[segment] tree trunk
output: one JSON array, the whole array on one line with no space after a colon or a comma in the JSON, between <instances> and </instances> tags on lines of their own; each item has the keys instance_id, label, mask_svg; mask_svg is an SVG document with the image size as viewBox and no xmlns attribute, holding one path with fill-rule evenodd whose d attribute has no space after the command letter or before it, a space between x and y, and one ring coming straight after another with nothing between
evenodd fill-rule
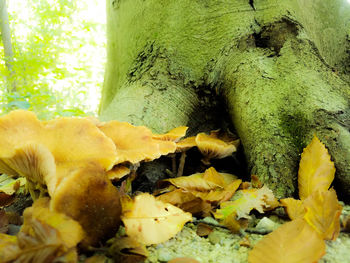
<instances>
[{"instance_id":1,"label":"tree trunk","mask_svg":"<svg viewBox=\"0 0 350 263\"><path fill-rule=\"evenodd\" d=\"M4 53L5 63L7 68L9 72L10 78L12 79L14 75L13 63L14 59L11 40L11 33L9 23L8 14L6 4L6 0L0 0L0 30L4 49ZM11 80L9 86L12 87L8 89L8 92L12 92L16 90L16 85L14 80Z\"/></svg>"},{"instance_id":2,"label":"tree trunk","mask_svg":"<svg viewBox=\"0 0 350 263\"><path fill-rule=\"evenodd\" d=\"M250 170L273 189L279 197L292 195L295 191L298 163L301 152L315 133L326 144L336 164L337 172L337 189L346 196L350 196L350 156L349 61L348 22L350 7L346 0L293 0L289 1L271 0L207 0L203 1L183 0L174 1L152 0L109 0L107 6L108 58L100 112L101 118L105 120L114 119L131 122L136 125L147 125L159 133L180 125L188 125L195 131L217 128L229 118L241 139Z\"/></svg>"}]
</instances>

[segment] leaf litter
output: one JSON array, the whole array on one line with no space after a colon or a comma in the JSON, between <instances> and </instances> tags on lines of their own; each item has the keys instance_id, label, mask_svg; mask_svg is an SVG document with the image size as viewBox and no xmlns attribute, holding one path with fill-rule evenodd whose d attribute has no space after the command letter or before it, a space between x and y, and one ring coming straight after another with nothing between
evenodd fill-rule
<instances>
[{"instance_id":1,"label":"leaf litter","mask_svg":"<svg viewBox=\"0 0 350 263\"><path fill-rule=\"evenodd\" d=\"M16 111L0 118L1 125L22 125L24 130L30 131L29 139L23 138L20 145L16 147L16 128L8 127L14 131L9 133L4 129L0 131L6 142L0 152L0 193L1 209L0 262L194 262L342 262L343 249L349 248L350 208L339 203L335 190L330 187L334 178L335 168L328 151L315 135L301 156L298 178L300 200L291 198L277 200L270 189L258 180L258 176L252 175L251 182L244 182L233 174L215 170L217 159L229 158L237 149L240 140L228 132L214 131L209 134L201 133L196 136L180 139L186 135L187 127L178 127L164 134L153 134L149 129L115 121L104 123L86 118L64 118L40 123L32 113L24 111ZM167 171L170 178L161 181L153 194L136 192L133 188L133 181L137 178L140 165L158 158L168 157L171 161L171 169ZM14 214L10 211L20 195L30 194L35 203L24 210L24 222L20 230L14 230L21 222L12 220L21 216L21 208ZM87 133L80 136L78 143L74 145L76 156L70 154L63 156L65 149L79 127L86 127ZM192 174L185 166L185 158L191 150L203 155L196 164L191 158ZM90 154L83 141L91 136L92 149L102 149ZM61 132L71 135L56 142L51 139ZM121 218L123 224L115 235ZM180 156L177 170L177 154ZM105 149L99 148L99 142ZM105 243L106 239L115 236Z\"/></svg>"}]
</instances>

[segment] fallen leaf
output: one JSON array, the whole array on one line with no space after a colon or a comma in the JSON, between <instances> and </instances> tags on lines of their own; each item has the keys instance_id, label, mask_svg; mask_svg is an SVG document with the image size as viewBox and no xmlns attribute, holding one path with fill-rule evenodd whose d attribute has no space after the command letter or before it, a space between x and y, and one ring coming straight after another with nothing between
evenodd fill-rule
<instances>
[{"instance_id":1,"label":"fallen leaf","mask_svg":"<svg viewBox=\"0 0 350 263\"><path fill-rule=\"evenodd\" d=\"M291 198L284 198L286 199L281 199L280 201L285 208L286 212L291 220L293 220L299 218L303 218L306 212L305 207L302 201Z\"/></svg>"},{"instance_id":2,"label":"fallen leaf","mask_svg":"<svg viewBox=\"0 0 350 263\"><path fill-rule=\"evenodd\" d=\"M191 191L191 193L195 196L200 198L205 201L213 203L221 203L226 201L230 199L234 194L240 185L242 181L239 179L233 182L225 187L224 189L210 190L209 192L201 191Z\"/></svg>"},{"instance_id":3,"label":"fallen leaf","mask_svg":"<svg viewBox=\"0 0 350 263\"><path fill-rule=\"evenodd\" d=\"M125 230L127 235L146 245L157 244L165 241L176 235L183 227L186 222L193 220L191 215L172 205L155 199L155 197L147 193L143 193L135 197L131 208L124 210L124 204L123 207L122 220L125 226ZM126 206L130 207L130 203Z\"/></svg>"},{"instance_id":4,"label":"fallen leaf","mask_svg":"<svg viewBox=\"0 0 350 263\"><path fill-rule=\"evenodd\" d=\"M131 263L142 262L148 257L148 252L145 245L139 242L133 238L126 236L125 236L113 239L113 243L109 249L109 254L111 254L112 255L115 262Z\"/></svg>"},{"instance_id":5,"label":"fallen leaf","mask_svg":"<svg viewBox=\"0 0 350 263\"><path fill-rule=\"evenodd\" d=\"M297 219L284 224L276 230L266 236L256 244L249 254L248 259L248 263L305 263L316 262L326 253L325 249L326 249L325 243L318 234L304 219Z\"/></svg>"},{"instance_id":6,"label":"fallen leaf","mask_svg":"<svg viewBox=\"0 0 350 263\"><path fill-rule=\"evenodd\" d=\"M340 230L340 220L339 218L341 214L342 208L338 201L336 193L334 189L326 191L320 191L318 190L312 193L304 202L306 210L305 219L324 239L329 240L334 240L338 237Z\"/></svg>"},{"instance_id":7,"label":"fallen leaf","mask_svg":"<svg viewBox=\"0 0 350 263\"><path fill-rule=\"evenodd\" d=\"M239 245L245 247L249 248L251 247L251 243L249 238L248 236L244 236L240 242Z\"/></svg>"},{"instance_id":8,"label":"fallen leaf","mask_svg":"<svg viewBox=\"0 0 350 263\"><path fill-rule=\"evenodd\" d=\"M9 220L5 211L4 210L0 210L0 233L2 233L6 234L8 232L8 228Z\"/></svg>"},{"instance_id":9,"label":"fallen leaf","mask_svg":"<svg viewBox=\"0 0 350 263\"><path fill-rule=\"evenodd\" d=\"M210 225L203 223L199 223L197 226L196 234L201 237L203 237L207 236L213 231L213 227L210 226Z\"/></svg>"},{"instance_id":10,"label":"fallen leaf","mask_svg":"<svg viewBox=\"0 0 350 263\"><path fill-rule=\"evenodd\" d=\"M0 233L0 262L10 262L16 259L17 256L20 250L17 243L17 237L15 236L11 236L6 234Z\"/></svg>"},{"instance_id":11,"label":"fallen leaf","mask_svg":"<svg viewBox=\"0 0 350 263\"><path fill-rule=\"evenodd\" d=\"M16 262L33 262L40 263L55 262L58 258L62 262L73 263L78 261L77 251L76 251L75 247L70 248L66 247L65 243L60 237L60 233L54 228L34 218L31 222L32 231L30 234L21 231L18 235L18 245L21 250L19 252L16 259Z\"/></svg>"},{"instance_id":12,"label":"fallen leaf","mask_svg":"<svg viewBox=\"0 0 350 263\"><path fill-rule=\"evenodd\" d=\"M270 207L267 201L271 202L275 198L272 191L265 186L261 187L263 188L257 189L249 189L241 190L236 193L237 197L234 201L230 201L224 202L220 205L220 209L216 209L215 217L219 219L223 219L233 213L236 214L238 219L245 218L250 219L249 212L254 209L262 213Z\"/></svg>"},{"instance_id":13,"label":"fallen leaf","mask_svg":"<svg viewBox=\"0 0 350 263\"><path fill-rule=\"evenodd\" d=\"M21 232L28 235L32 235L34 232L33 226L33 222L38 220L41 222L37 225L40 229L40 225L47 225L48 227L54 229L49 233L56 231L60 238L59 237L61 244L68 248L74 247L84 238L85 234L82 228L78 222L74 220L62 213L56 212L49 209L49 198L40 198L35 201L32 207L26 208L23 214L24 220L21 230ZM45 226L42 227L46 229Z\"/></svg>"},{"instance_id":14,"label":"fallen leaf","mask_svg":"<svg viewBox=\"0 0 350 263\"><path fill-rule=\"evenodd\" d=\"M238 188L241 183L241 180L238 180L237 177L231 174L217 172L213 167L207 169L204 173L199 173L188 176L185 176L163 180L163 182L169 182L177 187L189 192L195 196L201 198L202 200L214 203L214 202L218 203L229 200L233 195Z\"/></svg>"},{"instance_id":15,"label":"fallen leaf","mask_svg":"<svg viewBox=\"0 0 350 263\"><path fill-rule=\"evenodd\" d=\"M165 193L156 197L156 199L162 201L166 203L169 203L176 206L180 207L183 204L192 201L197 198L197 197L192 194L192 193L182 189L176 189L172 191Z\"/></svg>"},{"instance_id":16,"label":"fallen leaf","mask_svg":"<svg viewBox=\"0 0 350 263\"><path fill-rule=\"evenodd\" d=\"M350 231L350 215L347 215L346 217L341 220L342 231L349 233Z\"/></svg>"},{"instance_id":17,"label":"fallen leaf","mask_svg":"<svg viewBox=\"0 0 350 263\"><path fill-rule=\"evenodd\" d=\"M174 178L167 179L163 180L165 182L169 182L179 188L181 188L190 191L190 190L207 191L219 188L223 188L223 187L211 181L209 181L203 178L203 173L196 173L198 174L193 174L189 176L185 176Z\"/></svg>"},{"instance_id":18,"label":"fallen leaf","mask_svg":"<svg viewBox=\"0 0 350 263\"><path fill-rule=\"evenodd\" d=\"M203 179L209 181L210 181L224 188L226 186L230 184L234 181L237 180L237 177L231 174L225 173L218 173L214 167L209 167L211 168L206 169L204 173L203 174Z\"/></svg>"},{"instance_id":19,"label":"fallen leaf","mask_svg":"<svg viewBox=\"0 0 350 263\"><path fill-rule=\"evenodd\" d=\"M327 191L329 188L334 178L335 173L335 169L334 164L331 160L330 156L324 144L315 136L314 137L311 142L304 150L302 154L299 167L298 178L299 196L301 200L306 199L313 191L320 190Z\"/></svg>"},{"instance_id":20,"label":"fallen leaf","mask_svg":"<svg viewBox=\"0 0 350 263\"><path fill-rule=\"evenodd\" d=\"M263 184L256 175L251 175L251 184L253 188L260 188L264 185Z\"/></svg>"},{"instance_id":21,"label":"fallen leaf","mask_svg":"<svg viewBox=\"0 0 350 263\"><path fill-rule=\"evenodd\" d=\"M0 176L1 180L0 187L0 192L9 195L13 195L18 190L20 186L24 186L26 183L26 179L22 177L15 179L5 174L3 174Z\"/></svg>"}]
</instances>

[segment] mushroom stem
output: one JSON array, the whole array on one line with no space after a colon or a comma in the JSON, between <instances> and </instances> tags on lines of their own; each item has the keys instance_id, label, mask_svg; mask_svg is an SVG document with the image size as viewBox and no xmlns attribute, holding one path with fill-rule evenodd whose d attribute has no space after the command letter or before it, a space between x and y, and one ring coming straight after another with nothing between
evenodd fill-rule
<instances>
[{"instance_id":1,"label":"mushroom stem","mask_svg":"<svg viewBox=\"0 0 350 263\"><path fill-rule=\"evenodd\" d=\"M174 153L170 154L170 155L172 159L172 177L175 177L176 175L176 170L177 172L176 165L176 155L177 154Z\"/></svg>"},{"instance_id":2,"label":"mushroom stem","mask_svg":"<svg viewBox=\"0 0 350 263\"><path fill-rule=\"evenodd\" d=\"M182 152L180 157L178 170L177 175L177 177L181 177L183 174L184 167L185 163L186 156L186 152Z\"/></svg>"},{"instance_id":3,"label":"mushroom stem","mask_svg":"<svg viewBox=\"0 0 350 263\"><path fill-rule=\"evenodd\" d=\"M126 180L125 183L125 193L130 194L132 191L132 183L137 176L137 169L139 168L140 164L141 163L138 163L131 165L130 170L131 170L130 174Z\"/></svg>"},{"instance_id":4,"label":"mushroom stem","mask_svg":"<svg viewBox=\"0 0 350 263\"><path fill-rule=\"evenodd\" d=\"M210 158L208 157L203 157L201 160L202 163L206 166L210 166L211 165L210 160Z\"/></svg>"}]
</instances>

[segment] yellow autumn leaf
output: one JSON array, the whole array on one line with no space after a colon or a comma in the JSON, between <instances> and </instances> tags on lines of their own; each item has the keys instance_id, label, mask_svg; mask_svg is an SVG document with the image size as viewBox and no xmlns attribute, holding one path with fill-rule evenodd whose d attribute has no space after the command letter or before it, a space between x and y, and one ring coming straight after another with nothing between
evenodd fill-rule
<instances>
[{"instance_id":1,"label":"yellow autumn leaf","mask_svg":"<svg viewBox=\"0 0 350 263\"><path fill-rule=\"evenodd\" d=\"M307 222L325 239L330 240L334 240L338 237L340 230L340 220L339 218L342 210L342 206L338 202L336 193L334 189L331 189L327 191L316 191L311 194L304 202L306 213L304 217Z\"/></svg>"},{"instance_id":2,"label":"yellow autumn leaf","mask_svg":"<svg viewBox=\"0 0 350 263\"><path fill-rule=\"evenodd\" d=\"M313 191L320 190L328 190L334 178L335 173L335 169L334 164L331 160L330 156L324 145L315 135L311 142L304 150L301 156L301 159L299 167L298 178L299 196L301 200L306 199Z\"/></svg>"},{"instance_id":3,"label":"yellow autumn leaf","mask_svg":"<svg viewBox=\"0 0 350 263\"><path fill-rule=\"evenodd\" d=\"M220 173L216 171L214 167L210 167L203 173L199 173L193 174L189 176L185 176L163 180L163 182L169 182L177 187L190 191L194 190L195 191L208 191L218 189L223 189L237 179L237 177L231 174L225 173Z\"/></svg>"},{"instance_id":4,"label":"yellow autumn leaf","mask_svg":"<svg viewBox=\"0 0 350 263\"><path fill-rule=\"evenodd\" d=\"M20 250L20 249L17 242L17 237L15 236L11 236L6 234L0 233L0 262L10 262L16 259L17 256Z\"/></svg>"},{"instance_id":5,"label":"yellow autumn leaf","mask_svg":"<svg viewBox=\"0 0 350 263\"><path fill-rule=\"evenodd\" d=\"M166 241L174 236L183 228L184 224L192 219L191 214L183 211L180 209L172 205L155 199L155 197L147 193L143 193L135 197L131 210L123 211L121 218L124 223L126 234L129 236L146 245L157 244Z\"/></svg>"},{"instance_id":6,"label":"yellow autumn leaf","mask_svg":"<svg viewBox=\"0 0 350 263\"><path fill-rule=\"evenodd\" d=\"M30 233L25 232L21 230L16 237L8 236L0 233L0 262L33 262L38 263L57 262L78 263L78 255L75 247L67 247L66 242L61 239L61 233L55 228L37 219L33 218L30 223L31 224Z\"/></svg>"},{"instance_id":7,"label":"yellow autumn leaf","mask_svg":"<svg viewBox=\"0 0 350 263\"><path fill-rule=\"evenodd\" d=\"M249 214L251 210L255 209L261 213L265 210L270 208L269 203L273 204L278 203L271 190L265 186L261 187L263 188L257 189L247 189L239 191L236 194L238 198L236 200L224 202L220 205L220 209L216 209L215 217L218 219L224 219L233 213L237 215L237 218L250 218Z\"/></svg>"},{"instance_id":8,"label":"yellow autumn leaf","mask_svg":"<svg viewBox=\"0 0 350 263\"><path fill-rule=\"evenodd\" d=\"M167 179L163 180L165 182L169 182L179 188L185 189L188 190L192 190L205 191L214 189L218 188L222 188L221 186L211 181L206 180L203 178L203 174L199 173L197 173L189 176L185 176L174 178Z\"/></svg>"},{"instance_id":9,"label":"yellow autumn leaf","mask_svg":"<svg viewBox=\"0 0 350 263\"><path fill-rule=\"evenodd\" d=\"M82 228L78 222L69 217L64 214L50 210L49 205L49 198L40 198L35 201L32 207L26 208L23 214L24 220L24 224L22 225L21 232L29 235L33 235L33 220L40 220L40 222L52 228L59 233L61 239L64 245L68 248L74 247L84 238L85 234Z\"/></svg>"},{"instance_id":10,"label":"yellow autumn leaf","mask_svg":"<svg viewBox=\"0 0 350 263\"><path fill-rule=\"evenodd\" d=\"M242 181L242 180L239 179L234 181L228 185L223 189L219 189L207 191L196 191L194 190L190 192L195 196L200 198L205 201L212 203L220 203L229 200L234 194L240 185Z\"/></svg>"},{"instance_id":11,"label":"yellow autumn leaf","mask_svg":"<svg viewBox=\"0 0 350 263\"><path fill-rule=\"evenodd\" d=\"M160 200L166 203L169 203L178 207L181 209L194 215L198 215L205 216L209 215L212 209L210 203L207 202L187 191L182 189L176 189L172 191L161 195L156 197L157 200Z\"/></svg>"},{"instance_id":12,"label":"yellow autumn leaf","mask_svg":"<svg viewBox=\"0 0 350 263\"><path fill-rule=\"evenodd\" d=\"M25 185L26 183L26 179L22 177L15 179L5 174L2 174L0 177L0 192L4 193L7 195L11 195L15 193L20 187Z\"/></svg>"},{"instance_id":13,"label":"yellow autumn leaf","mask_svg":"<svg viewBox=\"0 0 350 263\"><path fill-rule=\"evenodd\" d=\"M290 219L293 220L299 218L303 218L306 212L305 207L303 203L303 201L290 198L280 199L280 201L283 207L284 206L287 213Z\"/></svg>"},{"instance_id":14,"label":"yellow autumn leaf","mask_svg":"<svg viewBox=\"0 0 350 263\"><path fill-rule=\"evenodd\" d=\"M204 173L203 174L203 178L204 180L212 182L219 186L224 187L230 184L237 179L237 177L231 174L225 173L218 173L214 167L209 167L211 168L206 169Z\"/></svg>"},{"instance_id":15,"label":"yellow autumn leaf","mask_svg":"<svg viewBox=\"0 0 350 263\"><path fill-rule=\"evenodd\" d=\"M325 243L315 230L302 219L297 219L284 224L274 231L266 236L256 244L249 254L248 259L248 263L305 263L316 262L326 253L325 248L326 248Z\"/></svg>"}]
</instances>

